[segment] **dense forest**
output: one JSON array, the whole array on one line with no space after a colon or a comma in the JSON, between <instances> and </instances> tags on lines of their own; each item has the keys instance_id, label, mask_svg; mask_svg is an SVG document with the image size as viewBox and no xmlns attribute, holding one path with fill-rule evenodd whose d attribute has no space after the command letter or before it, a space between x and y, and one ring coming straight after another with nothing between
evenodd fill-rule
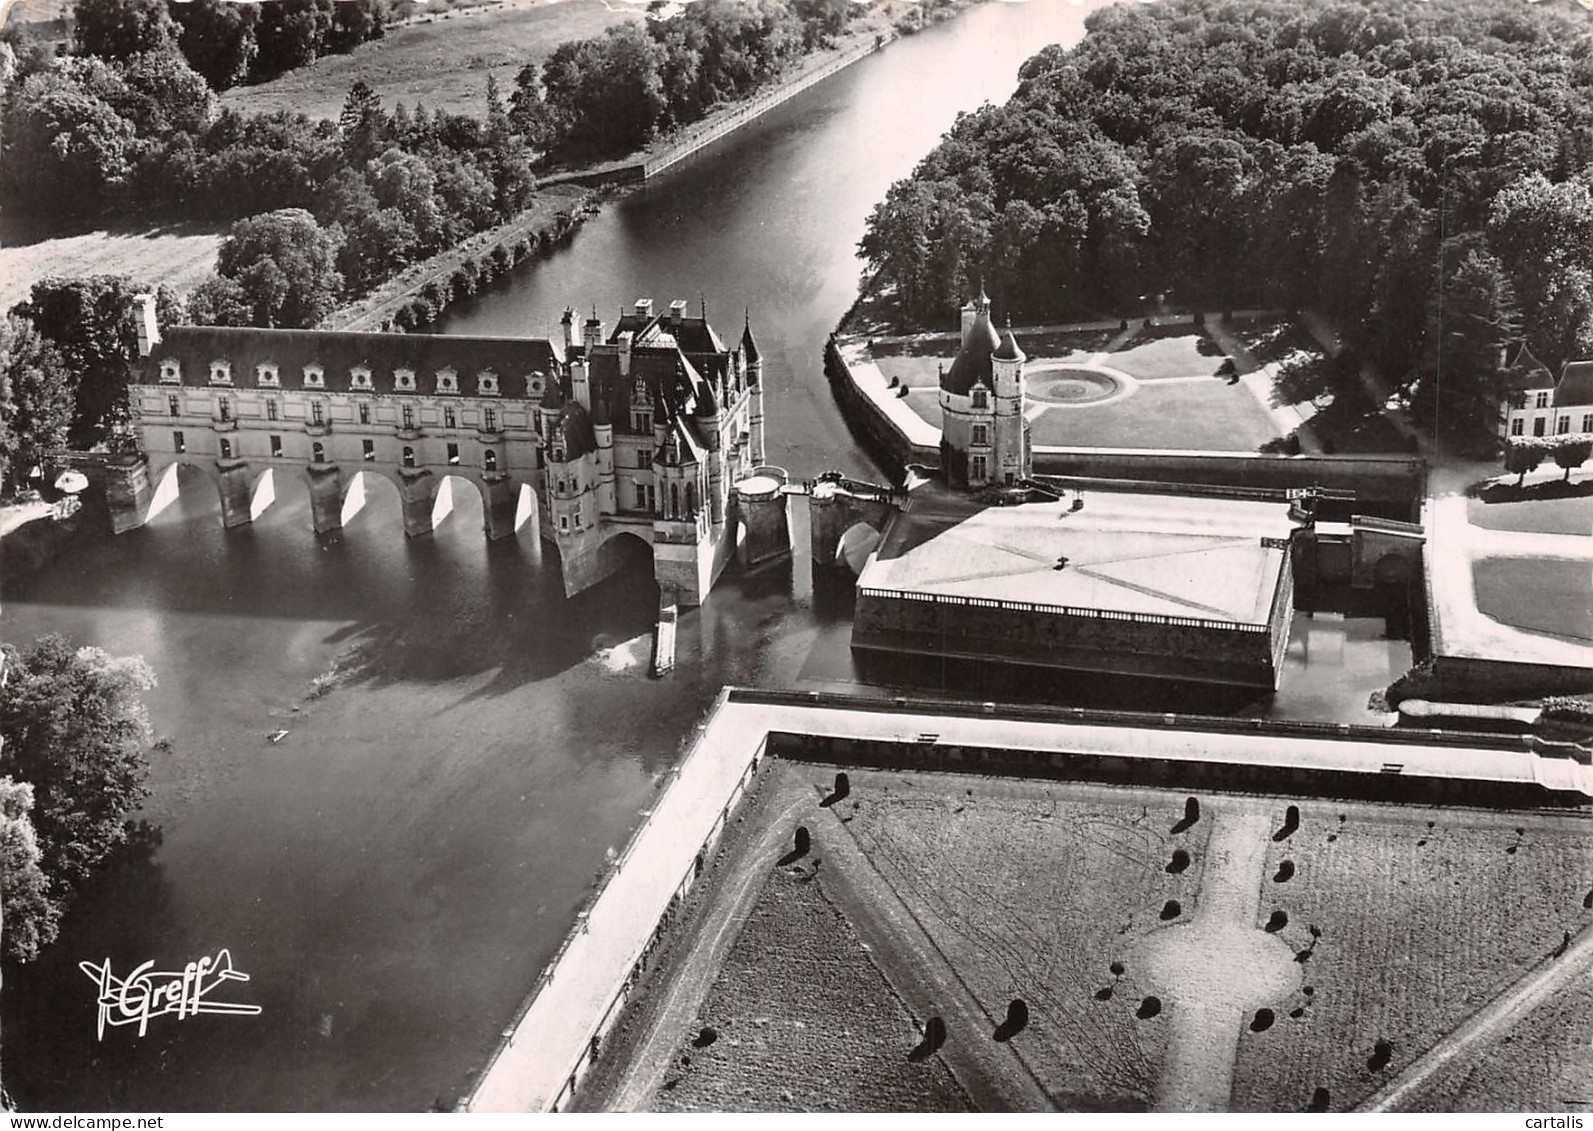
<instances>
[{"instance_id":1,"label":"dense forest","mask_svg":"<svg viewBox=\"0 0 1593 1131\"><path fill-rule=\"evenodd\" d=\"M1482 444L1510 375L1500 370L1500 348L1521 336L1550 367L1593 352L1593 38L1587 16L1565 5L1531 7L1516 0L1355 0L1171 0L1155 5L1123 4L1092 14L1077 48L1048 47L1025 63L1012 100L961 117L936 150L873 211L860 249L910 322L941 324L981 281L1001 306L1029 316L1129 312L1147 292L1214 308L1311 306L1333 317L1354 347L1404 386L1414 412L1466 446Z\"/></svg>"}]
</instances>

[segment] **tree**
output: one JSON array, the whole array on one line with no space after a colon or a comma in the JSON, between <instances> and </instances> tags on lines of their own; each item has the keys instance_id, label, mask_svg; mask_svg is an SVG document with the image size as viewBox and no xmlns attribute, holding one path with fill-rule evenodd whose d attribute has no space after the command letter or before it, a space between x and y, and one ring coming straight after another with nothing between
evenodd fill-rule
<instances>
[{"instance_id":1,"label":"tree","mask_svg":"<svg viewBox=\"0 0 1593 1131\"><path fill-rule=\"evenodd\" d=\"M167 8L165 0L77 0L74 8L76 44L81 52L110 60L124 60L140 54L163 49L175 43L179 30Z\"/></svg>"},{"instance_id":2,"label":"tree","mask_svg":"<svg viewBox=\"0 0 1593 1131\"><path fill-rule=\"evenodd\" d=\"M1593 279L1586 266L1593 258L1593 194L1583 182L1553 183L1536 172L1509 185L1495 197L1487 221L1489 244L1505 265L1519 297L1528 340L1533 351L1553 369L1580 356L1593 342Z\"/></svg>"},{"instance_id":3,"label":"tree","mask_svg":"<svg viewBox=\"0 0 1593 1131\"><path fill-rule=\"evenodd\" d=\"M1523 486L1525 475L1541 465L1544 455L1543 444L1534 441L1525 440L1508 442L1505 454L1505 467L1508 472L1518 474L1518 486Z\"/></svg>"},{"instance_id":4,"label":"tree","mask_svg":"<svg viewBox=\"0 0 1593 1131\"><path fill-rule=\"evenodd\" d=\"M347 53L365 41L382 37L384 33L383 20L385 12L382 0L341 0L335 6L332 23L326 37L325 47L328 52Z\"/></svg>"},{"instance_id":5,"label":"tree","mask_svg":"<svg viewBox=\"0 0 1593 1131\"><path fill-rule=\"evenodd\" d=\"M13 313L0 326L0 488L19 480L50 451L64 447L73 415L74 384L66 363L52 344L42 337L29 319Z\"/></svg>"},{"instance_id":6,"label":"tree","mask_svg":"<svg viewBox=\"0 0 1593 1131\"><path fill-rule=\"evenodd\" d=\"M127 395L132 361L136 357L137 341L132 311L134 295L151 290L126 276L99 275L82 278L47 277L35 284L26 303L17 308L60 352L71 372L76 373L75 406L70 436L72 446L89 447L119 430L128 419ZM156 291L161 321L171 322L180 314L180 306L171 290L162 288Z\"/></svg>"},{"instance_id":7,"label":"tree","mask_svg":"<svg viewBox=\"0 0 1593 1131\"><path fill-rule=\"evenodd\" d=\"M343 282L335 267L338 243L332 234L321 229L307 210L285 209L235 222L218 251L217 273L240 284L252 309L252 325L270 327L313 327L333 310Z\"/></svg>"},{"instance_id":8,"label":"tree","mask_svg":"<svg viewBox=\"0 0 1593 1131\"><path fill-rule=\"evenodd\" d=\"M34 805L34 792L30 785L13 781L8 777L0 777L0 930L3 940L0 956L9 961L29 962L57 937L62 906L50 897L50 883L41 866L41 853L31 815Z\"/></svg>"},{"instance_id":9,"label":"tree","mask_svg":"<svg viewBox=\"0 0 1593 1131\"><path fill-rule=\"evenodd\" d=\"M121 77L127 91L126 104L112 103L142 137L165 137L174 133L197 135L208 125L215 107L215 100L205 79L174 46L133 57L121 67Z\"/></svg>"},{"instance_id":10,"label":"tree","mask_svg":"<svg viewBox=\"0 0 1593 1131\"><path fill-rule=\"evenodd\" d=\"M124 822L148 794L146 753L152 736L140 694L156 685L151 671L141 658L115 658L96 648L74 649L62 635L41 637L26 654L6 644L7 708L0 720L0 771L33 787L36 805L33 816L44 874L49 878L52 892L63 897L82 883L125 836Z\"/></svg>"},{"instance_id":11,"label":"tree","mask_svg":"<svg viewBox=\"0 0 1593 1131\"><path fill-rule=\"evenodd\" d=\"M261 13L256 32L258 47L256 69L259 77L270 77L314 61L323 51L327 36L332 27L335 7L333 0L267 0L260 4Z\"/></svg>"},{"instance_id":12,"label":"tree","mask_svg":"<svg viewBox=\"0 0 1593 1131\"><path fill-rule=\"evenodd\" d=\"M356 82L350 89L339 117L339 126L345 157L356 169L384 149L388 140L392 135L392 126L383 109L380 97L362 80Z\"/></svg>"},{"instance_id":13,"label":"tree","mask_svg":"<svg viewBox=\"0 0 1593 1131\"><path fill-rule=\"evenodd\" d=\"M256 34L259 12L257 5L224 0L187 0L171 6L180 27L178 45L192 67L207 79L214 91L223 91L245 81L258 53Z\"/></svg>"},{"instance_id":14,"label":"tree","mask_svg":"<svg viewBox=\"0 0 1593 1131\"><path fill-rule=\"evenodd\" d=\"M235 280L212 273L188 295L188 315L194 325L247 326L251 324L253 309L249 296L242 285Z\"/></svg>"},{"instance_id":15,"label":"tree","mask_svg":"<svg viewBox=\"0 0 1593 1131\"><path fill-rule=\"evenodd\" d=\"M1508 377L1501 363L1506 347L1519 337L1519 323L1512 290L1500 261L1486 251L1474 248L1464 253L1441 288L1428 338L1433 352L1411 405L1416 415L1464 452L1480 451L1495 444L1500 406L1509 396ZM1459 248L1446 248L1445 259L1452 262Z\"/></svg>"},{"instance_id":16,"label":"tree","mask_svg":"<svg viewBox=\"0 0 1593 1131\"><path fill-rule=\"evenodd\" d=\"M23 209L53 220L97 214L114 198L128 179L135 140L135 128L102 99L88 92L69 76L53 72L33 75L13 95L5 117L3 158L0 162L0 179L8 198Z\"/></svg>"},{"instance_id":17,"label":"tree","mask_svg":"<svg viewBox=\"0 0 1593 1131\"><path fill-rule=\"evenodd\" d=\"M1572 437L1561 438L1555 445L1552 453L1555 463L1565 471L1564 479L1568 481L1571 471L1582 466L1593 453L1593 437L1580 435Z\"/></svg>"}]
</instances>

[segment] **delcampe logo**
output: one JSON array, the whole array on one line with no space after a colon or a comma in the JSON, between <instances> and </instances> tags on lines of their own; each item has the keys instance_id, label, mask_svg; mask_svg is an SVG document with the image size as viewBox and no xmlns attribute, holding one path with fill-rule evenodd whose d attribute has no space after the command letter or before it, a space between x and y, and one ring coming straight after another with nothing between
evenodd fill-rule
<instances>
[{"instance_id":1,"label":"delcampe logo","mask_svg":"<svg viewBox=\"0 0 1593 1131\"><path fill-rule=\"evenodd\" d=\"M98 1038L103 1041L106 1028L137 1024L139 1037L146 1034L149 1019L174 1013L179 1020L200 1014L260 1015L261 1006L209 1000L208 996L225 982L249 982L251 976L233 969L230 951L222 948L214 958L207 957L189 963L180 971L155 971L153 961L145 962L120 979L113 975L109 958L98 964L85 961L79 963L80 968L98 987Z\"/></svg>"}]
</instances>

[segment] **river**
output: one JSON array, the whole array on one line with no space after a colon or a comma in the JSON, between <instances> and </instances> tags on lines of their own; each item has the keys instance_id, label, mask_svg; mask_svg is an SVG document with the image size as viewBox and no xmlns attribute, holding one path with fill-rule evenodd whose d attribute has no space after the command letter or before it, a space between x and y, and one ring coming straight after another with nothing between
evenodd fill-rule
<instances>
[{"instance_id":1,"label":"river","mask_svg":"<svg viewBox=\"0 0 1593 1131\"><path fill-rule=\"evenodd\" d=\"M454 1103L566 931L609 853L620 847L694 723L724 683L840 687L853 677L844 614L813 600L803 568L723 583L703 609L682 617L678 670L661 682L646 675L655 594L645 563L569 602L533 534L487 545L472 492L430 539L404 539L394 489L374 482L367 507L333 540L312 536L307 497L290 483L253 526L223 531L215 496L198 480L143 530L93 544L43 574L6 585L6 637L25 641L48 631L149 661L160 681L147 703L158 736L146 818L160 829L81 894L56 944L39 962L7 971L3 1000L6 1084L25 1110L413 1110ZM553 334L566 303L611 318L635 298L707 300L710 318L731 338L749 308L766 366L769 458L802 476L833 467L877 478L837 411L822 373L821 345L854 297L860 269L854 250L870 207L929 150L958 112L1009 96L1021 61L1049 42L1076 42L1090 4L990 4L895 44L802 95L592 219L566 248L449 314L447 332ZM148 960L172 970L224 947L251 981L229 985L230 999L263 1006L258 1017L155 1017L145 1035L121 1028L96 1038L95 986L76 964L109 959L119 975ZM341 684L318 696L311 681L337 666Z\"/></svg>"}]
</instances>

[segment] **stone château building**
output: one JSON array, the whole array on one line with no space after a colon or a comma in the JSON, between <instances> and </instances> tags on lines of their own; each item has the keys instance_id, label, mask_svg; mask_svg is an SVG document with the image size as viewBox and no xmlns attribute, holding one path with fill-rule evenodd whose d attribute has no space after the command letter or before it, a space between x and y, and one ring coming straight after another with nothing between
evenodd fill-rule
<instances>
[{"instance_id":1,"label":"stone ch\u00e2teau building","mask_svg":"<svg viewBox=\"0 0 1593 1131\"><path fill-rule=\"evenodd\" d=\"M1520 387L1503 407L1500 423L1500 436L1507 441L1593 433L1593 361L1573 361L1565 364L1558 381L1523 343L1507 361L1508 366L1522 373Z\"/></svg>"},{"instance_id":2,"label":"stone ch\u00e2teau building","mask_svg":"<svg viewBox=\"0 0 1593 1131\"><path fill-rule=\"evenodd\" d=\"M450 476L470 482L481 492L487 536L504 538L532 520L559 550L567 594L574 594L613 572L622 558L611 551L619 538L639 538L651 548L657 580L686 605L699 604L726 564L736 542L732 486L764 461L762 363L748 322L737 345L728 348L701 314L693 318L678 300L660 315L645 298L622 316L611 334L595 314L576 331L574 311L564 311L562 340L187 326L159 328L152 298L140 296L137 314L140 359L130 397L144 459L111 494L119 531L142 524L158 483L180 463L197 469L217 485L227 526L247 523L262 505L269 471L303 475L309 486L315 530L339 529L346 495L360 472L380 473L398 486L407 535L429 533L436 503Z\"/></svg>"},{"instance_id":3,"label":"stone ch\u00e2teau building","mask_svg":"<svg viewBox=\"0 0 1593 1131\"><path fill-rule=\"evenodd\" d=\"M941 458L945 476L955 486L976 489L992 485L1011 485L1030 476L1032 469L1030 430L1025 415L1027 408L1024 371L1026 359L1009 326L999 334L992 323L989 299L983 292L962 309L962 341L950 368L941 370L939 399L942 412Z\"/></svg>"}]
</instances>

